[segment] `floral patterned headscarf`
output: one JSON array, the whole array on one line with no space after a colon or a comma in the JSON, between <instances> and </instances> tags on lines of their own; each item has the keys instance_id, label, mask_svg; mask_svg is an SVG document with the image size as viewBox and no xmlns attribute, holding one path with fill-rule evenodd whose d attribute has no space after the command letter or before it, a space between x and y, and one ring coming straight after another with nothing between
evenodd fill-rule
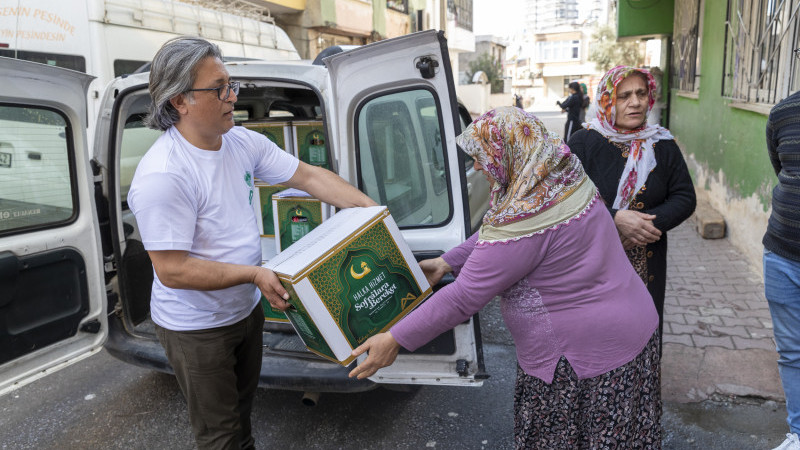
<instances>
[{"instance_id":1,"label":"floral patterned headscarf","mask_svg":"<svg viewBox=\"0 0 800 450\"><path fill-rule=\"evenodd\" d=\"M568 219L584 209L595 195L596 189L588 179L580 162L558 135L548 132L540 120L532 114L515 107L502 107L487 112L469 125L455 140L466 153L473 157L492 177L490 208L484 217L481 232L481 240L492 235L492 229L508 227L500 233L506 238L516 238L528 235ZM579 189L582 193L577 201L569 202L564 201ZM573 206L555 208L566 203Z\"/></svg>"},{"instance_id":2,"label":"floral patterned headscarf","mask_svg":"<svg viewBox=\"0 0 800 450\"><path fill-rule=\"evenodd\" d=\"M608 71L602 78L597 88L597 92L588 115L595 114L591 120L583 124L585 128L595 130L612 142L630 143L630 151L618 185L617 194L612 207L616 209L627 209L635 196L644 185L649 174L657 166L653 147L658 140L674 139L667 129L657 125L649 125L646 121L638 128L631 130L619 130L615 125L617 97L616 90L620 82L635 73L644 75L648 89L648 106L645 112L645 118L655 102L656 91L657 87L654 78L648 70L625 66L617 66Z\"/></svg>"}]
</instances>

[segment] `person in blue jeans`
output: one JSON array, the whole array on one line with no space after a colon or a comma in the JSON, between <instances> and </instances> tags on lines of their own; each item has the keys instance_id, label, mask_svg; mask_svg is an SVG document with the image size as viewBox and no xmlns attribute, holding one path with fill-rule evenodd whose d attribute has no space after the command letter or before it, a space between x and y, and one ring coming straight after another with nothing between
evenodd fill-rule
<instances>
[{"instance_id":1,"label":"person in blue jeans","mask_svg":"<svg viewBox=\"0 0 800 450\"><path fill-rule=\"evenodd\" d=\"M779 103L771 110L766 129L766 140L770 159L779 180L772 193L772 210L763 240L764 250L763 263L764 269L765 294L772 318L775 341L779 355L778 366L786 400L787 419L790 429L784 442L774 450L800 450L800 205L800 92L796 92ZM800 54L800 49L796 49L795 55Z\"/></svg>"}]
</instances>

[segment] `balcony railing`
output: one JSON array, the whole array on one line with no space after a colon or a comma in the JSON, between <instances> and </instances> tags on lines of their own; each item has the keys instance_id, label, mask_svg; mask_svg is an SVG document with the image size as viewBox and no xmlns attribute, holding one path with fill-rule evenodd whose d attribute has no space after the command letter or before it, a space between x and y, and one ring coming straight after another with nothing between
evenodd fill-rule
<instances>
[{"instance_id":1,"label":"balcony railing","mask_svg":"<svg viewBox=\"0 0 800 450\"><path fill-rule=\"evenodd\" d=\"M448 12L452 19L454 19L456 26L465 29L469 31L473 31L473 0L448 0Z\"/></svg>"}]
</instances>

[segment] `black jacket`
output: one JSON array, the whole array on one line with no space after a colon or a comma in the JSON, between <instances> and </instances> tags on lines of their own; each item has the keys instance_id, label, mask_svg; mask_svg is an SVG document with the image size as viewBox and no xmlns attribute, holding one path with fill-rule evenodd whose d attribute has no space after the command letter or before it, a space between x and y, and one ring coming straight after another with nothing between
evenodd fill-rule
<instances>
[{"instance_id":1,"label":"black jacket","mask_svg":"<svg viewBox=\"0 0 800 450\"><path fill-rule=\"evenodd\" d=\"M660 240L646 246L648 280L647 285L661 317L665 294L667 261L667 231L675 227L688 218L695 211L696 201L694 186L685 161L679 148L674 140L662 140L655 143L656 168L649 174L644 186L634 197L630 209L657 216L652 223L663 233ZM617 189L627 158L622 156L622 151L598 132L594 130L581 129L572 135L568 143L571 151L580 159L587 174L597 187L612 217L617 213L612 207L616 195Z\"/></svg>"}]
</instances>

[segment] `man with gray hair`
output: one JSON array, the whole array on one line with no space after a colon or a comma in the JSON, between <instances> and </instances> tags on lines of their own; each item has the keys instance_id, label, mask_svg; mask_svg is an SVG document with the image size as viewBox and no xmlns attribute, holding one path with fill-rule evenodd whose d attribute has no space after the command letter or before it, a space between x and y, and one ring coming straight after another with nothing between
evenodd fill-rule
<instances>
[{"instance_id":1,"label":"man with gray hair","mask_svg":"<svg viewBox=\"0 0 800 450\"><path fill-rule=\"evenodd\" d=\"M149 127L165 131L140 161L127 198L155 271L151 297L151 316L187 404L193 430L199 449L226 449L255 448L249 418L261 367L264 316L259 303L260 291L274 308L288 309L288 294L272 271L261 267L260 238L252 202L255 178L300 189L339 208L376 205L374 201L330 171L301 162L258 133L234 126L233 113L240 83L231 81L218 46L196 37L181 37L166 42L152 60L149 86L152 103L146 122Z\"/></svg>"}]
</instances>

